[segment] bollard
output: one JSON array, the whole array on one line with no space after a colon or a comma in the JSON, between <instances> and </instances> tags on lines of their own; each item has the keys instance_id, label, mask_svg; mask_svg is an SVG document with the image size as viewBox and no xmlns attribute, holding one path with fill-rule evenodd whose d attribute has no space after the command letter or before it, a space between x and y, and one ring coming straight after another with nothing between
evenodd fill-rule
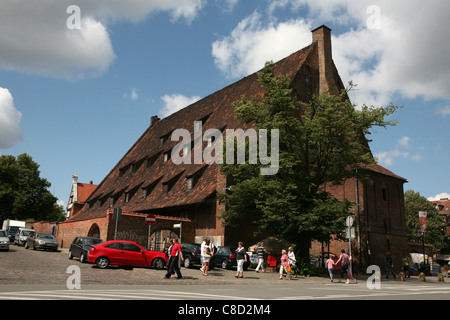
<instances>
[{"instance_id":1,"label":"bollard","mask_svg":"<svg viewBox=\"0 0 450 320\"><path fill-rule=\"evenodd\" d=\"M419 275L419 278L421 282L426 282L426 278L424 273L422 271Z\"/></svg>"}]
</instances>

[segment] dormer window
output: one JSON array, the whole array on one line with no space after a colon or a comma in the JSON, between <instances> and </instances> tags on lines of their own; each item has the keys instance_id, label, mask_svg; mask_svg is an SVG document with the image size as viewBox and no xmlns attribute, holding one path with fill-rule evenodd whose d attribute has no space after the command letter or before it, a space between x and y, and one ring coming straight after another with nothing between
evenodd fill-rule
<instances>
[{"instance_id":1,"label":"dormer window","mask_svg":"<svg viewBox=\"0 0 450 320\"><path fill-rule=\"evenodd\" d=\"M192 190L194 183L194 178L192 177L188 178L187 177L186 184L186 189L187 191Z\"/></svg>"},{"instance_id":2,"label":"dormer window","mask_svg":"<svg viewBox=\"0 0 450 320\"><path fill-rule=\"evenodd\" d=\"M147 195L147 188L143 188L142 191L142 198L145 199L146 199Z\"/></svg>"},{"instance_id":3,"label":"dormer window","mask_svg":"<svg viewBox=\"0 0 450 320\"><path fill-rule=\"evenodd\" d=\"M166 151L163 155L163 161L166 162L169 160L171 152L169 150L167 153Z\"/></svg>"}]
</instances>

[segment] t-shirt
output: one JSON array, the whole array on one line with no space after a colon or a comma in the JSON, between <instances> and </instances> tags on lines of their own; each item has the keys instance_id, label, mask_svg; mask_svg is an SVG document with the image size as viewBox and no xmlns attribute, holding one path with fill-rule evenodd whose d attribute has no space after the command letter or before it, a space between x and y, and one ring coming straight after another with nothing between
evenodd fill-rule
<instances>
[{"instance_id":1,"label":"t-shirt","mask_svg":"<svg viewBox=\"0 0 450 320\"><path fill-rule=\"evenodd\" d=\"M244 260L245 258L246 251L244 247L240 248L237 248L236 251L236 260Z\"/></svg>"},{"instance_id":2,"label":"t-shirt","mask_svg":"<svg viewBox=\"0 0 450 320\"><path fill-rule=\"evenodd\" d=\"M342 253L341 258L342 256L341 261L341 265L343 265L348 264L349 260L349 256L345 253Z\"/></svg>"},{"instance_id":3,"label":"t-shirt","mask_svg":"<svg viewBox=\"0 0 450 320\"><path fill-rule=\"evenodd\" d=\"M285 254L283 254L280 259L281 263L281 266L286 266L288 265L288 261L289 259L287 255Z\"/></svg>"},{"instance_id":4,"label":"t-shirt","mask_svg":"<svg viewBox=\"0 0 450 320\"><path fill-rule=\"evenodd\" d=\"M171 256L178 256L180 251L181 251L181 245L178 243L172 246Z\"/></svg>"},{"instance_id":5,"label":"t-shirt","mask_svg":"<svg viewBox=\"0 0 450 320\"><path fill-rule=\"evenodd\" d=\"M264 247L261 246L257 248L257 252L258 258L262 259L263 257L264 259L264 255L266 250Z\"/></svg>"},{"instance_id":6,"label":"t-shirt","mask_svg":"<svg viewBox=\"0 0 450 320\"><path fill-rule=\"evenodd\" d=\"M200 253L202 257L204 254L205 247L206 243L204 240L201 244L201 246Z\"/></svg>"},{"instance_id":7,"label":"t-shirt","mask_svg":"<svg viewBox=\"0 0 450 320\"><path fill-rule=\"evenodd\" d=\"M332 259L328 259L326 262L327 266L328 269L332 269L334 265L334 261Z\"/></svg>"}]
</instances>

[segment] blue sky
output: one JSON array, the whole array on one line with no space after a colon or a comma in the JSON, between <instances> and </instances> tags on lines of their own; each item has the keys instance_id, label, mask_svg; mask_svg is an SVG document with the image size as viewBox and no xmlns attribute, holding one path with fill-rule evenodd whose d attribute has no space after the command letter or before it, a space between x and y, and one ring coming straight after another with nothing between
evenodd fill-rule
<instances>
[{"instance_id":1,"label":"blue sky","mask_svg":"<svg viewBox=\"0 0 450 320\"><path fill-rule=\"evenodd\" d=\"M396 127L375 130L371 137L371 149L382 165L408 180L404 190L412 189L426 197L446 196L449 192L450 171L446 167L450 150L446 128L450 119L450 40L445 28L450 5L446 0L410 1L294 0L164 0L49 0L45 1L3 0L0 4L0 131L0 155L28 153L40 165L41 175L51 182L51 191L61 201L67 204L73 174L78 173L80 182L99 184L149 125L151 115L163 117L260 69L267 60L277 61L311 43L311 30L323 23L333 30L333 57L344 83L353 80L359 86L349 94L353 103L380 106L390 103L404 106L395 116L399 122ZM66 10L75 4L80 12Z\"/></svg>"}]
</instances>

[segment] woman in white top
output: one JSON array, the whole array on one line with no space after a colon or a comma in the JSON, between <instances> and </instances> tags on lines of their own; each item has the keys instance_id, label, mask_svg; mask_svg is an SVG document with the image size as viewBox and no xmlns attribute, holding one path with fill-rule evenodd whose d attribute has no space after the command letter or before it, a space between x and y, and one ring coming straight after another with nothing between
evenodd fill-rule
<instances>
[{"instance_id":1,"label":"woman in white top","mask_svg":"<svg viewBox=\"0 0 450 320\"><path fill-rule=\"evenodd\" d=\"M288 250L288 265L289 265L291 269L290 278L292 278L292 273L294 273L294 270L296 266L296 260L294 252L292 247L289 247Z\"/></svg>"}]
</instances>

